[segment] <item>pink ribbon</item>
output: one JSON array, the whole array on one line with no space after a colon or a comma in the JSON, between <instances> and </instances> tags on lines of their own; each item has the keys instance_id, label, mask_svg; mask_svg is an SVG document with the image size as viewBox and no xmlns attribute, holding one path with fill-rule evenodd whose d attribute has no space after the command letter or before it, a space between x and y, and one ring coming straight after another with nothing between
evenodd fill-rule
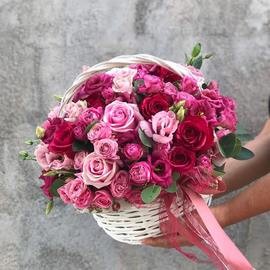
<instances>
[{"instance_id":1,"label":"pink ribbon","mask_svg":"<svg viewBox=\"0 0 270 270\"><path fill-rule=\"evenodd\" d=\"M163 233L168 236L167 239L171 245L174 248L188 258L194 261L201 262L205 262L205 260L200 260L194 254L183 251L181 247L177 246L177 234L182 236L191 243L201 249L209 258L218 270L253 270L252 266L223 230L213 215L211 211L201 196L190 189L186 187L182 187L182 193L178 191L177 196L181 197L179 202L183 208L176 207L174 210L172 207L174 201L177 205L177 200L173 201L175 197L168 194L163 197L163 201L166 211L167 219L164 221L164 214L161 214L161 221L160 228ZM183 211L182 215L176 211Z\"/></svg>"}]
</instances>

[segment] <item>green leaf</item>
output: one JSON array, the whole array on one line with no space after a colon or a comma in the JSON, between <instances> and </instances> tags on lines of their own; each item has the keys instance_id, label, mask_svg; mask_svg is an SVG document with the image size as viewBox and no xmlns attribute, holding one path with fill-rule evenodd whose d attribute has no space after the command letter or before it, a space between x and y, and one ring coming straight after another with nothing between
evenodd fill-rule
<instances>
[{"instance_id":1,"label":"green leaf","mask_svg":"<svg viewBox=\"0 0 270 270\"><path fill-rule=\"evenodd\" d=\"M74 152L78 152L83 151L93 152L94 149L93 144L88 141L83 141L78 140L74 141L72 145L72 149Z\"/></svg>"},{"instance_id":2,"label":"green leaf","mask_svg":"<svg viewBox=\"0 0 270 270\"><path fill-rule=\"evenodd\" d=\"M87 126L85 130L85 133L87 133L93 128L95 124L99 122L98 120L95 120Z\"/></svg>"},{"instance_id":3,"label":"green leaf","mask_svg":"<svg viewBox=\"0 0 270 270\"><path fill-rule=\"evenodd\" d=\"M246 160L250 159L254 157L254 153L248 149L244 147L241 147L240 152L235 155L232 157L238 160Z\"/></svg>"},{"instance_id":4,"label":"green leaf","mask_svg":"<svg viewBox=\"0 0 270 270\"><path fill-rule=\"evenodd\" d=\"M219 166L218 166L214 164L214 166L213 171L215 176L223 176L225 173L224 169L225 167L225 162L223 165Z\"/></svg>"},{"instance_id":5,"label":"green leaf","mask_svg":"<svg viewBox=\"0 0 270 270\"><path fill-rule=\"evenodd\" d=\"M194 57L194 58L198 56L200 54L201 50L201 45L202 44L198 43L193 47L192 53L192 57Z\"/></svg>"},{"instance_id":6,"label":"green leaf","mask_svg":"<svg viewBox=\"0 0 270 270\"><path fill-rule=\"evenodd\" d=\"M44 176L49 176L64 175L74 175L74 171L58 170L51 170L53 171L49 171L44 174Z\"/></svg>"},{"instance_id":7,"label":"green leaf","mask_svg":"<svg viewBox=\"0 0 270 270\"><path fill-rule=\"evenodd\" d=\"M48 215L49 215L49 214L53 208L54 204L53 200L49 200L51 201L48 201L47 206L46 204L45 214Z\"/></svg>"},{"instance_id":8,"label":"green leaf","mask_svg":"<svg viewBox=\"0 0 270 270\"><path fill-rule=\"evenodd\" d=\"M50 191L53 196L59 197L59 195L57 191L57 189L64 185L65 183L62 179L58 178L59 179L56 179L53 183L50 188Z\"/></svg>"},{"instance_id":9,"label":"green leaf","mask_svg":"<svg viewBox=\"0 0 270 270\"><path fill-rule=\"evenodd\" d=\"M202 65L203 61L203 59L201 55L199 56L192 61L192 66L198 69L200 69Z\"/></svg>"},{"instance_id":10,"label":"green leaf","mask_svg":"<svg viewBox=\"0 0 270 270\"><path fill-rule=\"evenodd\" d=\"M174 171L172 175L172 180L173 178L172 184L165 190L169 193L175 193L177 190L177 182L180 178L180 173L176 171Z\"/></svg>"},{"instance_id":11,"label":"green leaf","mask_svg":"<svg viewBox=\"0 0 270 270\"><path fill-rule=\"evenodd\" d=\"M190 62L191 58L185 53L185 62L186 64L190 64Z\"/></svg>"},{"instance_id":12,"label":"green leaf","mask_svg":"<svg viewBox=\"0 0 270 270\"><path fill-rule=\"evenodd\" d=\"M241 142L236 136L234 133L231 133L221 138L218 143L219 148L222 155L227 158L235 155L240 151L241 147Z\"/></svg>"},{"instance_id":13,"label":"green leaf","mask_svg":"<svg viewBox=\"0 0 270 270\"><path fill-rule=\"evenodd\" d=\"M147 136L141 128L139 128L138 133L139 133L139 137L141 141L143 144L144 145L147 147L152 148L152 143L153 145L152 139L148 137Z\"/></svg>"},{"instance_id":14,"label":"green leaf","mask_svg":"<svg viewBox=\"0 0 270 270\"><path fill-rule=\"evenodd\" d=\"M159 195L161 191L161 187L156 185L152 185L147 187L142 191L141 195L141 199L142 197L143 202L147 204L153 202Z\"/></svg>"},{"instance_id":15,"label":"green leaf","mask_svg":"<svg viewBox=\"0 0 270 270\"><path fill-rule=\"evenodd\" d=\"M142 79L137 79L139 80L134 80L133 83L133 91L136 92L137 92L138 88L142 85L144 84L144 80Z\"/></svg>"}]
</instances>

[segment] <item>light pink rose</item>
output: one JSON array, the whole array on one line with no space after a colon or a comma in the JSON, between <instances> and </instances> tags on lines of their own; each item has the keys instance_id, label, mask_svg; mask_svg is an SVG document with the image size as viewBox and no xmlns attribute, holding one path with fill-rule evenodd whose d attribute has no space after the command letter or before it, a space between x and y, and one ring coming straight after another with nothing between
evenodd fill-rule
<instances>
[{"instance_id":1,"label":"light pink rose","mask_svg":"<svg viewBox=\"0 0 270 270\"><path fill-rule=\"evenodd\" d=\"M139 120L143 119L139 112L137 105L119 101L117 100L116 100L110 104L106 106L104 114L103 119L104 122L109 124L111 129L116 132L122 132L133 131L134 129L137 125Z\"/></svg>"},{"instance_id":2,"label":"light pink rose","mask_svg":"<svg viewBox=\"0 0 270 270\"><path fill-rule=\"evenodd\" d=\"M99 122L94 125L87 134L87 138L92 142L96 141L97 140L108 138L110 138L112 134L112 132L109 125L108 124L103 122Z\"/></svg>"},{"instance_id":3,"label":"light pink rose","mask_svg":"<svg viewBox=\"0 0 270 270\"><path fill-rule=\"evenodd\" d=\"M126 68L122 68L120 69L116 69L114 73L112 74L114 75L113 84L112 88L114 92L121 93L126 93L131 94L132 92L132 85L133 79L137 72L135 69Z\"/></svg>"},{"instance_id":4,"label":"light pink rose","mask_svg":"<svg viewBox=\"0 0 270 270\"><path fill-rule=\"evenodd\" d=\"M128 191L130 190L131 186L128 172L121 170L122 171L118 171L112 180L110 187L111 192L114 198L124 198Z\"/></svg>"},{"instance_id":5,"label":"light pink rose","mask_svg":"<svg viewBox=\"0 0 270 270\"><path fill-rule=\"evenodd\" d=\"M77 170L82 170L83 164L85 158L88 154L87 152L83 151L79 152L77 152L74 157L74 168Z\"/></svg>"},{"instance_id":6,"label":"light pink rose","mask_svg":"<svg viewBox=\"0 0 270 270\"><path fill-rule=\"evenodd\" d=\"M99 189L100 188L110 185L112 180L118 169L118 166L116 160L107 160L99 156L95 153L94 152L90 154L84 159L82 177L86 185L91 185Z\"/></svg>"},{"instance_id":7,"label":"light pink rose","mask_svg":"<svg viewBox=\"0 0 270 270\"><path fill-rule=\"evenodd\" d=\"M95 196L93 200L93 206L104 209L109 208L112 206L112 197L108 191L106 190L98 190L97 192L96 190Z\"/></svg>"},{"instance_id":8,"label":"light pink rose","mask_svg":"<svg viewBox=\"0 0 270 270\"><path fill-rule=\"evenodd\" d=\"M143 80L144 84L138 88L138 92L141 93L149 93L147 94L161 92L164 86L164 84L161 79L158 76L147 74L143 77Z\"/></svg>"},{"instance_id":9,"label":"light pink rose","mask_svg":"<svg viewBox=\"0 0 270 270\"><path fill-rule=\"evenodd\" d=\"M42 169L46 171L51 170L57 170L66 169L68 170L73 168L73 160L67 157L67 155L57 154L53 153L48 150L48 145L43 143L39 144L36 148L34 154L38 163Z\"/></svg>"},{"instance_id":10,"label":"light pink rose","mask_svg":"<svg viewBox=\"0 0 270 270\"><path fill-rule=\"evenodd\" d=\"M118 146L117 142L115 140L109 139L102 139L94 142L94 149L95 153L105 159L119 159L118 155L117 157Z\"/></svg>"},{"instance_id":11,"label":"light pink rose","mask_svg":"<svg viewBox=\"0 0 270 270\"><path fill-rule=\"evenodd\" d=\"M81 100L75 103L73 102L71 102L65 105L63 109L64 113L64 117L63 118L67 121L71 122L75 122L80 115L87 107L87 102L85 101L81 101Z\"/></svg>"},{"instance_id":12,"label":"light pink rose","mask_svg":"<svg viewBox=\"0 0 270 270\"><path fill-rule=\"evenodd\" d=\"M123 152L126 158L132 161L135 161L140 159L143 155L144 151L143 152L143 148L140 144L134 143L129 143L125 145L123 149Z\"/></svg>"},{"instance_id":13,"label":"light pink rose","mask_svg":"<svg viewBox=\"0 0 270 270\"><path fill-rule=\"evenodd\" d=\"M173 134L176 130L179 122L176 118L175 114L171 111L165 112L166 111L162 111L157 113L152 117L153 140L156 141L154 142L166 144L172 141L173 137Z\"/></svg>"},{"instance_id":14,"label":"light pink rose","mask_svg":"<svg viewBox=\"0 0 270 270\"><path fill-rule=\"evenodd\" d=\"M141 120L139 124L140 128L146 135L147 136L152 138L153 136L153 132L152 128L151 123L145 120Z\"/></svg>"},{"instance_id":15,"label":"light pink rose","mask_svg":"<svg viewBox=\"0 0 270 270\"><path fill-rule=\"evenodd\" d=\"M60 105L55 106L49 113L48 116L49 119L53 119L58 117L60 109Z\"/></svg>"},{"instance_id":16,"label":"light pink rose","mask_svg":"<svg viewBox=\"0 0 270 270\"><path fill-rule=\"evenodd\" d=\"M96 120L100 120L101 119L103 114L103 110L102 107L97 107L99 108L90 107L92 108L87 108L81 113L79 117L79 121L85 123L87 125L91 123Z\"/></svg>"},{"instance_id":17,"label":"light pink rose","mask_svg":"<svg viewBox=\"0 0 270 270\"><path fill-rule=\"evenodd\" d=\"M142 186L149 182L151 178L151 168L148 162L142 161L141 162L133 163L130 168L129 173L131 181L136 185L141 186Z\"/></svg>"}]
</instances>

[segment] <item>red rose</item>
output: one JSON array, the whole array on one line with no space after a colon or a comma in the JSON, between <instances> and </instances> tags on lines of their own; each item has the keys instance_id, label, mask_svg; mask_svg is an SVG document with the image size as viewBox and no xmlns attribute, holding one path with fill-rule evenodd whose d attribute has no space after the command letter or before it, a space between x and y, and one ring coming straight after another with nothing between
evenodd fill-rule
<instances>
[{"instance_id":1,"label":"red rose","mask_svg":"<svg viewBox=\"0 0 270 270\"><path fill-rule=\"evenodd\" d=\"M173 99L169 95L162 93L159 93L145 97L140 104L140 110L145 119L147 119L147 120L157 113L157 112L164 111L168 111L170 106L173 104Z\"/></svg>"},{"instance_id":2,"label":"red rose","mask_svg":"<svg viewBox=\"0 0 270 270\"><path fill-rule=\"evenodd\" d=\"M210 127L205 119L199 116L187 116L184 121L180 123L176 132L175 133L175 138L176 142L182 145L191 150L196 151L201 150L199 151L204 151L212 147L214 140L213 131L211 127Z\"/></svg>"},{"instance_id":3,"label":"red rose","mask_svg":"<svg viewBox=\"0 0 270 270\"><path fill-rule=\"evenodd\" d=\"M168 157L169 161L173 168L180 172L185 172L190 170L194 168L195 164L196 157L194 152L187 149L181 146L174 146L170 151Z\"/></svg>"},{"instance_id":4,"label":"red rose","mask_svg":"<svg viewBox=\"0 0 270 270\"><path fill-rule=\"evenodd\" d=\"M57 125L56 129L53 135L53 138L49 144L48 148L50 152L62 154L66 154L68 157L73 158L74 154L72 150L72 144L74 140L73 124L65 121L59 125Z\"/></svg>"}]
</instances>

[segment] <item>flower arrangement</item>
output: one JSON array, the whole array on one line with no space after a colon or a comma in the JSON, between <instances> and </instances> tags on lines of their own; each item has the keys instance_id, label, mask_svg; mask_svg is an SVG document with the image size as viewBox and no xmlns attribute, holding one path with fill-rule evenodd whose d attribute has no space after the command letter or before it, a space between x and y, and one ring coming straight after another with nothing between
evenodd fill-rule
<instances>
[{"instance_id":1,"label":"flower arrangement","mask_svg":"<svg viewBox=\"0 0 270 270\"><path fill-rule=\"evenodd\" d=\"M178 65L186 72L177 72L173 67L143 61L114 67L88 75L91 68L85 67L79 82L62 98L57 97L59 103L49 112L47 120L35 130L38 141L34 151L34 157L24 150L19 154L25 159L35 159L42 169L40 178L43 182L41 188L44 194L49 200L46 210L47 214L52 210L54 198L60 197L64 204L72 205L77 209L97 212L104 211L116 212L121 210L121 201L125 201L138 207L158 201L167 196L172 198L188 189L197 194L209 195L224 191L225 187L221 177L224 172L224 158L231 157L238 159L247 159L253 156L252 152L242 146L239 138L235 135L237 120L234 100L221 94L216 81L205 81L200 69L203 60L211 55L202 56L200 44L196 44L187 60L187 66ZM28 144L36 144L31 139Z\"/></svg>"}]
</instances>

